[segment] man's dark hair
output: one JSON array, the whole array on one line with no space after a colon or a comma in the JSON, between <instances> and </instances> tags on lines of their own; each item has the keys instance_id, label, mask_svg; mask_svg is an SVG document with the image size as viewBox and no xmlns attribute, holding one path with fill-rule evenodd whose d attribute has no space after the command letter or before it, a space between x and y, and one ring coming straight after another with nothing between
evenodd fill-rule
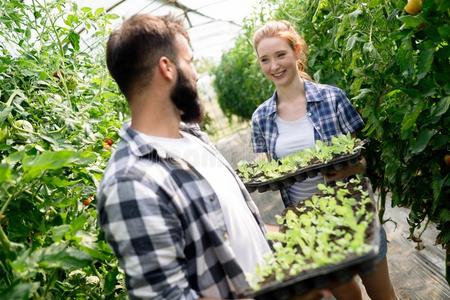
<instances>
[{"instance_id":1,"label":"man's dark hair","mask_svg":"<svg viewBox=\"0 0 450 300\"><path fill-rule=\"evenodd\" d=\"M164 55L176 64L177 51L175 44L175 38L177 34L182 34L189 42L189 37L181 19L170 14L165 16L154 16L146 14L137 14L126 20L120 27L111 34L107 43L106 55L108 70L117 83L120 89L127 99L131 96L134 90L144 87L148 84L160 58Z\"/></svg>"}]
</instances>

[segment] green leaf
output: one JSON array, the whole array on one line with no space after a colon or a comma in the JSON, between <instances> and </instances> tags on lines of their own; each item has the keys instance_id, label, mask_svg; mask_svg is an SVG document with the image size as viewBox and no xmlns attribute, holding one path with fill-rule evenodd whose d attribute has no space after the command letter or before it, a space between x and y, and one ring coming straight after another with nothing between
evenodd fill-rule
<instances>
[{"instance_id":1,"label":"green leaf","mask_svg":"<svg viewBox=\"0 0 450 300\"><path fill-rule=\"evenodd\" d=\"M70 223L70 227L73 234L74 233L77 231L82 229L86 224L88 218L86 215L82 214L83 215L80 215L76 218Z\"/></svg>"},{"instance_id":2,"label":"green leaf","mask_svg":"<svg viewBox=\"0 0 450 300\"><path fill-rule=\"evenodd\" d=\"M415 143L410 147L410 150L412 154L416 154L424 150L425 148L428 144L430 140L437 131L434 129L423 129L419 134L416 139Z\"/></svg>"},{"instance_id":3,"label":"green leaf","mask_svg":"<svg viewBox=\"0 0 450 300\"><path fill-rule=\"evenodd\" d=\"M54 242L58 242L62 240L63 239L65 234L70 231L70 226L66 224L58 226L56 226L52 227L50 231L51 233L52 238Z\"/></svg>"},{"instance_id":4,"label":"green leaf","mask_svg":"<svg viewBox=\"0 0 450 300\"><path fill-rule=\"evenodd\" d=\"M403 39L401 44L397 52L396 57L396 61L400 68L401 74L406 77L410 76L414 67L414 56L411 44L411 40L409 36L407 36L407 37Z\"/></svg>"},{"instance_id":5,"label":"green leaf","mask_svg":"<svg viewBox=\"0 0 450 300\"><path fill-rule=\"evenodd\" d=\"M71 44L75 51L77 51L81 48L79 48L80 36L76 33L72 31L71 31L68 36L68 38Z\"/></svg>"},{"instance_id":6,"label":"green leaf","mask_svg":"<svg viewBox=\"0 0 450 300\"><path fill-rule=\"evenodd\" d=\"M368 94L372 93L372 90L370 89L364 88L360 90L358 95L352 98L352 100L357 100L365 98Z\"/></svg>"},{"instance_id":7,"label":"green leaf","mask_svg":"<svg viewBox=\"0 0 450 300\"><path fill-rule=\"evenodd\" d=\"M407 138L410 133L411 129L415 127L416 125L416 121L418 117L422 111L424 106L423 102L420 102L419 104L414 107L412 112L408 112L404 114L404 117L402 121L401 126L400 134L402 139L407 139Z\"/></svg>"},{"instance_id":8,"label":"green leaf","mask_svg":"<svg viewBox=\"0 0 450 300\"><path fill-rule=\"evenodd\" d=\"M439 34L443 40L447 40L450 39L450 24L442 24L444 25L440 25L437 29L439 33Z\"/></svg>"},{"instance_id":9,"label":"green leaf","mask_svg":"<svg viewBox=\"0 0 450 300\"><path fill-rule=\"evenodd\" d=\"M23 159L22 164L25 173L25 177L31 179L40 176L44 171L49 170L53 170L61 168L69 165L77 159L78 155L75 151L66 151L52 152L46 152L39 155L33 156L27 156Z\"/></svg>"},{"instance_id":10,"label":"green leaf","mask_svg":"<svg viewBox=\"0 0 450 300\"><path fill-rule=\"evenodd\" d=\"M450 210L448 209L442 209L439 213L439 222L443 224L443 223L450 222Z\"/></svg>"},{"instance_id":11,"label":"green leaf","mask_svg":"<svg viewBox=\"0 0 450 300\"><path fill-rule=\"evenodd\" d=\"M47 177L43 178L43 181L48 185L62 188L72 186L79 183L80 181L81 180L71 181L67 180L64 178L57 177L55 176L50 176L52 177Z\"/></svg>"},{"instance_id":12,"label":"green leaf","mask_svg":"<svg viewBox=\"0 0 450 300\"><path fill-rule=\"evenodd\" d=\"M11 286L5 291L0 294L0 299L17 300L26 300L30 299L31 295L31 293L39 287L39 283L38 282L35 282L31 283L21 283Z\"/></svg>"},{"instance_id":13,"label":"green leaf","mask_svg":"<svg viewBox=\"0 0 450 300\"><path fill-rule=\"evenodd\" d=\"M369 3L369 7L371 8L375 8L382 4L383 2L383 0L371 0Z\"/></svg>"},{"instance_id":14,"label":"green leaf","mask_svg":"<svg viewBox=\"0 0 450 300\"><path fill-rule=\"evenodd\" d=\"M432 141L432 150L438 150L443 148L448 144L450 140L450 136L449 135L439 134L437 135L435 135Z\"/></svg>"},{"instance_id":15,"label":"green leaf","mask_svg":"<svg viewBox=\"0 0 450 300\"><path fill-rule=\"evenodd\" d=\"M433 124L439 121L442 115L444 115L448 110L450 106L450 96L448 96L443 98L436 104L435 104L431 107L429 116L426 118L430 121L429 122Z\"/></svg>"},{"instance_id":16,"label":"green leaf","mask_svg":"<svg viewBox=\"0 0 450 300\"><path fill-rule=\"evenodd\" d=\"M403 24L401 28L399 29L410 28L415 28L421 24L425 22L425 21L422 16L417 16L405 15L400 17L399 18L399 19Z\"/></svg>"},{"instance_id":17,"label":"green leaf","mask_svg":"<svg viewBox=\"0 0 450 300\"><path fill-rule=\"evenodd\" d=\"M14 107L10 106L8 107L7 107L0 112L0 123L3 123L10 114L13 109L13 108Z\"/></svg>"},{"instance_id":18,"label":"green leaf","mask_svg":"<svg viewBox=\"0 0 450 300\"><path fill-rule=\"evenodd\" d=\"M418 80L419 80L425 77L429 71L430 71L433 60L434 50L431 45L427 45L425 49L421 50L420 54L419 54L417 66L418 70L418 74L417 76Z\"/></svg>"},{"instance_id":19,"label":"green leaf","mask_svg":"<svg viewBox=\"0 0 450 300\"><path fill-rule=\"evenodd\" d=\"M114 292L116 284L117 284L118 280L117 281L117 276L119 273L117 268L114 268L106 274L104 284L104 291L106 296L110 295Z\"/></svg>"},{"instance_id":20,"label":"green leaf","mask_svg":"<svg viewBox=\"0 0 450 300\"><path fill-rule=\"evenodd\" d=\"M97 260L101 260L102 261L106 260L110 257L110 253L94 247L90 246L83 245L79 245L80 249L82 250L93 258Z\"/></svg>"},{"instance_id":21,"label":"green leaf","mask_svg":"<svg viewBox=\"0 0 450 300\"><path fill-rule=\"evenodd\" d=\"M6 182L6 181L10 180L11 176L11 168L6 164L0 164L0 183Z\"/></svg>"},{"instance_id":22,"label":"green leaf","mask_svg":"<svg viewBox=\"0 0 450 300\"><path fill-rule=\"evenodd\" d=\"M84 252L72 247L69 247L57 253L47 254L43 256L39 263L40 267L51 268L62 268L66 270L77 268L82 268L88 265L92 259L89 255Z\"/></svg>"},{"instance_id":23,"label":"green leaf","mask_svg":"<svg viewBox=\"0 0 450 300\"><path fill-rule=\"evenodd\" d=\"M66 150L51 152L45 152L41 154L34 156L26 156L22 161L22 166L24 170L26 179L32 179L37 177L44 173L47 170L54 170L69 166L74 163L85 164L92 162L95 158L94 154L89 152L85 152L79 153L74 151Z\"/></svg>"},{"instance_id":24,"label":"green leaf","mask_svg":"<svg viewBox=\"0 0 450 300\"><path fill-rule=\"evenodd\" d=\"M345 51L351 51L354 47L358 39L358 34L354 33L356 34L351 35L347 41L345 49Z\"/></svg>"},{"instance_id":25,"label":"green leaf","mask_svg":"<svg viewBox=\"0 0 450 300\"><path fill-rule=\"evenodd\" d=\"M441 192L444 185L447 179L450 178L450 174L445 177L441 179L438 178L439 174L433 174L435 175L432 181L433 201L431 211L431 215L433 215L440 202L441 198Z\"/></svg>"}]
</instances>

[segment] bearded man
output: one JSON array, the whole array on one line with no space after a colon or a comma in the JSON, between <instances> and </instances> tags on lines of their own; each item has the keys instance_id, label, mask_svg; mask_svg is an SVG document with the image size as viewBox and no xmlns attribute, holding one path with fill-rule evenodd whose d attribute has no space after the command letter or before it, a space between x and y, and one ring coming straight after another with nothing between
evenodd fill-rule
<instances>
[{"instance_id":1,"label":"bearded man","mask_svg":"<svg viewBox=\"0 0 450 300\"><path fill-rule=\"evenodd\" d=\"M107 64L109 71L128 101L131 113L131 122L124 124L120 134L121 140L111 158L97 194L99 222L125 273L128 292L131 299L235 299L249 287L244 274L253 272L257 264L263 263L263 256L271 251L265 236L265 228L256 206L233 169L222 156L208 141L197 125L201 121L202 111L196 89L197 74L193 64L193 55L189 45L189 37L180 20L171 16L135 15L128 19L110 35L107 45ZM316 298L318 292L308 295Z\"/></svg>"}]
</instances>

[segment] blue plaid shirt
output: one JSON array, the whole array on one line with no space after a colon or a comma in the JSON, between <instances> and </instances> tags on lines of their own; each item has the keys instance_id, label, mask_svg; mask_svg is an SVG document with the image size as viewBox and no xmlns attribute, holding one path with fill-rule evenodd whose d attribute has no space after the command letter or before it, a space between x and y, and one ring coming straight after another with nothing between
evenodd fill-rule
<instances>
[{"instance_id":1,"label":"blue plaid shirt","mask_svg":"<svg viewBox=\"0 0 450 300\"><path fill-rule=\"evenodd\" d=\"M364 123L361 117L352 105L343 91L336 87L304 80L304 84L307 104L307 115L313 125L315 140L329 141L334 136L342 134L353 133L364 127ZM276 123L277 103L277 93L275 92L273 96L260 105L253 114L252 119L252 139L253 151L256 153L268 153L271 158L277 159L275 152L275 147L278 136L278 129ZM286 189L280 189L283 201L286 205L291 204Z\"/></svg>"},{"instance_id":2,"label":"blue plaid shirt","mask_svg":"<svg viewBox=\"0 0 450 300\"><path fill-rule=\"evenodd\" d=\"M97 194L97 204L99 223L115 253L126 275L126 285L131 299L191 300L206 296L224 299L233 299L248 290L249 286L231 248L228 236L223 213L217 196L207 180L184 160L172 156L156 145L148 145L140 133L125 125L121 133L122 140L111 158ZM257 208L246 189L229 164L207 140L206 136L196 127L183 126L181 130L191 133L204 141L208 149L234 174L247 204L264 234L265 229Z\"/></svg>"}]
</instances>

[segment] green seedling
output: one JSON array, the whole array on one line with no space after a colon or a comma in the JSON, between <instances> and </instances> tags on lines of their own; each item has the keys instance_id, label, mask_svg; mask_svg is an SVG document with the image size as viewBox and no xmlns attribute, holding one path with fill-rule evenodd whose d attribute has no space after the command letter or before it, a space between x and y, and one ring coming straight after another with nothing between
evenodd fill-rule
<instances>
[{"instance_id":1,"label":"green seedling","mask_svg":"<svg viewBox=\"0 0 450 300\"><path fill-rule=\"evenodd\" d=\"M362 255L372 250L373 246L366 242L366 234L375 217L374 211L367 211L366 206L374 208L372 201L359 179L354 179L348 183L338 182L334 188L321 184L317 185L320 193L301 203L297 207L288 209L280 216L276 216L276 221L282 228L281 232L267 234L268 238L274 242L274 252L266 258L265 264L257 268L255 274L251 279L252 286L256 291L269 282L274 281L282 281L286 279L315 268L337 264L345 260L351 255Z\"/></svg>"},{"instance_id":2,"label":"green seedling","mask_svg":"<svg viewBox=\"0 0 450 300\"><path fill-rule=\"evenodd\" d=\"M351 135L334 136L330 142L316 141L315 146L289 155L279 160L261 160L254 162L240 161L238 164L237 172L244 182L262 182L298 172L300 170L310 166L327 163L341 156L353 154L363 147L361 140L352 138Z\"/></svg>"}]
</instances>

